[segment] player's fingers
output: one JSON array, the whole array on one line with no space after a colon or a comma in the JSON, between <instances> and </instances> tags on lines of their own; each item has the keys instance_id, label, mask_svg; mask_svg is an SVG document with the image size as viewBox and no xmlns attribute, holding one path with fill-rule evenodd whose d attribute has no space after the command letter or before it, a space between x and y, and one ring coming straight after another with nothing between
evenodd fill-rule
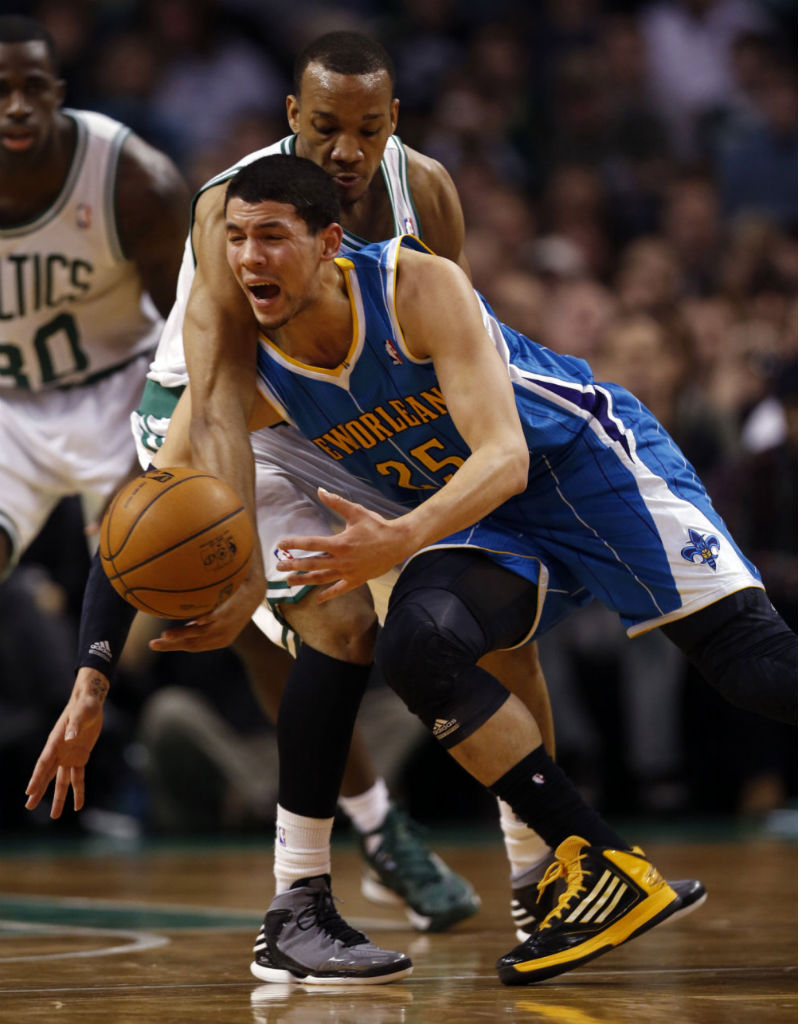
<instances>
[{"instance_id":1,"label":"player's fingers","mask_svg":"<svg viewBox=\"0 0 799 1024\"><path fill-rule=\"evenodd\" d=\"M335 538L329 535L327 536L301 536L285 538L279 541L277 546L281 553L288 555L288 553L296 550L312 552L315 555L323 555L331 546L335 547Z\"/></svg>"},{"instance_id":2,"label":"player's fingers","mask_svg":"<svg viewBox=\"0 0 799 1024\"><path fill-rule=\"evenodd\" d=\"M25 791L29 798L26 802L26 808L31 809L35 808L39 803L55 773L55 768L50 761L42 756L37 762Z\"/></svg>"},{"instance_id":3,"label":"player's fingers","mask_svg":"<svg viewBox=\"0 0 799 1024\"><path fill-rule=\"evenodd\" d=\"M56 772L54 792L51 806L50 817L54 819L58 818L62 813L69 788L70 772L69 768L61 765Z\"/></svg>"},{"instance_id":4,"label":"player's fingers","mask_svg":"<svg viewBox=\"0 0 799 1024\"><path fill-rule=\"evenodd\" d=\"M286 582L291 586L315 586L332 583L336 581L342 577L342 572L340 568L330 567L325 566L315 570L291 572L286 578Z\"/></svg>"},{"instance_id":5,"label":"player's fingers","mask_svg":"<svg viewBox=\"0 0 799 1024\"><path fill-rule=\"evenodd\" d=\"M320 486L318 489L318 494L323 503L329 507L343 513L347 511L355 510L361 507L338 494L331 492Z\"/></svg>"},{"instance_id":6,"label":"player's fingers","mask_svg":"<svg viewBox=\"0 0 799 1024\"><path fill-rule=\"evenodd\" d=\"M70 771L73 794L73 806L75 811L79 811L82 807L84 802L84 787L85 771L83 766L73 766Z\"/></svg>"},{"instance_id":7,"label":"player's fingers","mask_svg":"<svg viewBox=\"0 0 799 1024\"><path fill-rule=\"evenodd\" d=\"M314 595L318 603L324 603L353 589L359 585L357 582L344 579L340 579L327 587L319 587Z\"/></svg>"}]
</instances>

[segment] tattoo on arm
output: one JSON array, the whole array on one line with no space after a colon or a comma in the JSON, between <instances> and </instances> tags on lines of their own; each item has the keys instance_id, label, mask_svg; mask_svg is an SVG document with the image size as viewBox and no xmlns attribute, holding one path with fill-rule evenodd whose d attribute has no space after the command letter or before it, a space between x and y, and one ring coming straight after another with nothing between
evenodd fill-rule
<instances>
[{"instance_id":1,"label":"tattoo on arm","mask_svg":"<svg viewBox=\"0 0 799 1024\"><path fill-rule=\"evenodd\" d=\"M88 687L91 695L98 698L102 704L110 688L108 681L98 674L92 676L88 682Z\"/></svg>"}]
</instances>

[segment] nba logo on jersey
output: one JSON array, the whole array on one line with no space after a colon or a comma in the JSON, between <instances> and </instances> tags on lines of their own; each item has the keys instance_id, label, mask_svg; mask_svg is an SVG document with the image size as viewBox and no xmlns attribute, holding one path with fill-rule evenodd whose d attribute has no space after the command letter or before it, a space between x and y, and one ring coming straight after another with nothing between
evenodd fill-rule
<instances>
[{"instance_id":1,"label":"nba logo on jersey","mask_svg":"<svg viewBox=\"0 0 799 1024\"><path fill-rule=\"evenodd\" d=\"M77 205L76 218L76 223L78 228L83 229L87 229L91 226L92 220L92 208L90 204L81 203Z\"/></svg>"},{"instance_id":2,"label":"nba logo on jersey","mask_svg":"<svg viewBox=\"0 0 799 1024\"><path fill-rule=\"evenodd\" d=\"M410 217L404 217L404 232L410 234L416 234L415 225Z\"/></svg>"},{"instance_id":3,"label":"nba logo on jersey","mask_svg":"<svg viewBox=\"0 0 799 1024\"><path fill-rule=\"evenodd\" d=\"M402 360L396 347L391 339L385 339L385 350L395 365L402 365Z\"/></svg>"}]
</instances>

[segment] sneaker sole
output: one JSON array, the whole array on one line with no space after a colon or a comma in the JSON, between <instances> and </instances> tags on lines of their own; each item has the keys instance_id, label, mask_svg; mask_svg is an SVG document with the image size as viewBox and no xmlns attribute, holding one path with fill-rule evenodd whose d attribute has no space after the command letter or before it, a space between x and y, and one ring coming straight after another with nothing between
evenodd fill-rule
<instances>
[{"instance_id":1,"label":"sneaker sole","mask_svg":"<svg viewBox=\"0 0 799 1024\"><path fill-rule=\"evenodd\" d=\"M415 910L397 893L369 875L363 875L361 882L361 892L364 897L372 902L382 905L398 906L402 908L407 918L416 930L424 932L437 932L445 930L460 921L472 916L478 912L481 905L479 897L475 892L470 902L455 905L447 912L432 916L422 914Z\"/></svg>"},{"instance_id":2,"label":"sneaker sole","mask_svg":"<svg viewBox=\"0 0 799 1024\"><path fill-rule=\"evenodd\" d=\"M532 960L498 968L498 975L504 985L527 985L551 978L582 965L640 935L678 913L682 909L682 901L668 886L665 892L653 894L636 907L618 924L604 933L568 950ZM614 941L607 941L612 931ZM699 904L697 899L691 909Z\"/></svg>"},{"instance_id":3,"label":"sneaker sole","mask_svg":"<svg viewBox=\"0 0 799 1024\"><path fill-rule=\"evenodd\" d=\"M277 984L286 984L293 983L305 985L340 986L361 986L386 984L406 978L411 975L414 967L410 966L391 973L369 976L322 976L309 973L303 977L299 977L286 970L266 967L254 961L250 965L250 971L258 979L265 982Z\"/></svg>"}]
</instances>

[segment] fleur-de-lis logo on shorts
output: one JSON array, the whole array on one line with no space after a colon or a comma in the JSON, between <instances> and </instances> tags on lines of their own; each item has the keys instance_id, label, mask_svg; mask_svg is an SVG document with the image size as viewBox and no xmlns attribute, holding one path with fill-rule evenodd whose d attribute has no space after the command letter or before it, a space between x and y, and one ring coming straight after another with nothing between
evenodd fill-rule
<instances>
[{"instance_id":1,"label":"fleur-de-lis logo on shorts","mask_svg":"<svg viewBox=\"0 0 799 1024\"><path fill-rule=\"evenodd\" d=\"M682 548L681 554L684 559L695 564L705 564L715 571L716 567L716 559L720 550L720 541L714 534L704 535L696 530L689 528L688 532L691 543Z\"/></svg>"}]
</instances>

